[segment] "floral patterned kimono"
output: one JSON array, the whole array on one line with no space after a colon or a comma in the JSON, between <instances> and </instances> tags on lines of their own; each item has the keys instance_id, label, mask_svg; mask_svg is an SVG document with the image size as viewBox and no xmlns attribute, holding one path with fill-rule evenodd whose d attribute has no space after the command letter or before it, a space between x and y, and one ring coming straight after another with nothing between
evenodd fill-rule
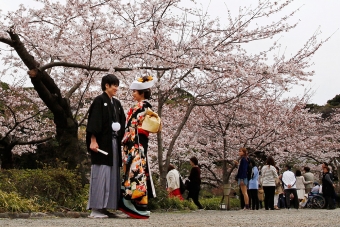
<instances>
[{"instance_id":1,"label":"floral patterned kimono","mask_svg":"<svg viewBox=\"0 0 340 227\"><path fill-rule=\"evenodd\" d=\"M150 211L147 211L148 198L152 198L156 196L150 170L149 169L147 154L149 132L142 129L141 126L145 116L145 111L148 107L151 108L151 105L145 100L138 103L129 110L126 122L126 126L123 141L123 150L122 154L123 162L122 192L120 209L131 217L145 219L150 217Z\"/></svg>"}]
</instances>

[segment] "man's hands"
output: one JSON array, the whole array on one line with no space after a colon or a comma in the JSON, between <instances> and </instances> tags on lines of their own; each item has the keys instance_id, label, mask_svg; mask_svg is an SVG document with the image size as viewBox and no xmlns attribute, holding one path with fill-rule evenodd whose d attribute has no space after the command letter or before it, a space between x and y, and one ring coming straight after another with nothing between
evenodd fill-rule
<instances>
[{"instance_id":1,"label":"man's hands","mask_svg":"<svg viewBox=\"0 0 340 227\"><path fill-rule=\"evenodd\" d=\"M95 152L98 152L98 148L99 148L98 144L96 140L96 138L93 134L91 137L90 149Z\"/></svg>"}]
</instances>

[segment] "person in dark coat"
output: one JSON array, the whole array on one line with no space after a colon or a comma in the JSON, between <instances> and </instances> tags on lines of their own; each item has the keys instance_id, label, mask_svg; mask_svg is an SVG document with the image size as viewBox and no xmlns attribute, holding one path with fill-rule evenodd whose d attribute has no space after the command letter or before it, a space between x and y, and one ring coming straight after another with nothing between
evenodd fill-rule
<instances>
[{"instance_id":1,"label":"person in dark coat","mask_svg":"<svg viewBox=\"0 0 340 227\"><path fill-rule=\"evenodd\" d=\"M88 122L86 130L86 142L88 151L91 156L91 174L89 194L89 199L87 208L91 210L90 218L107 218L109 214L108 209L118 209L120 190L120 167L122 166L121 147L121 141L124 133L125 117L124 111L120 102L113 97L118 90L119 82L118 78L112 74L108 74L102 78L101 85L103 93L95 98L92 103L89 110Z\"/></svg>"},{"instance_id":2,"label":"person in dark coat","mask_svg":"<svg viewBox=\"0 0 340 227\"><path fill-rule=\"evenodd\" d=\"M189 191L187 199L192 198L193 201L198 208L199 209L203 209L203 206L200 204L199 199L199 194L201 182L201 171L198 165L198 159L195 157L191 157L190 160L190 165L192 166L189 177L188 178L190 181Z\"/></svg>"},{"instance_id":3,"label":"person in dark coat","mask_svg":"<svg viewBox=\"0 0 340 227\"><path fill-rule=\"evenodd\" d=\"M245 210L249 210L250 209L249 204L249 199L247 190L248 184L248 173L249 157L248 159L247 149L245 148L241 148L239 149L240 163L237 162L239 161L235 161L234 160L235 164L239 164L238 171L236 178L237 178L238 184L242 192L243 197L245 205L244 208Z\"/></svg>"},{"instance_id":4,"label":"person in dark coat","mask_svg":"<svg viewBox=\"0 0 340 227\"><path fill-rule=\"evenodd\" d=\"M326 200L326 204L325 208L330 209L335 209L335 205L333 199L333 195L335 194L334 189L334 185L332 181L331 176L329 172L329 168L328 166L324 166L323 169L322 188L322 193Z\"/></svg>"}]
</instances>

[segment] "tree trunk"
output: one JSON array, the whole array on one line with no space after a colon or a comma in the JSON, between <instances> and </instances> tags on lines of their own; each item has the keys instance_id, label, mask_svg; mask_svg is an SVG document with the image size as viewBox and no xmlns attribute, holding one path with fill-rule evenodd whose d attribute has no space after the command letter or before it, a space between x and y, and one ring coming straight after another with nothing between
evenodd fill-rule
<instances>
[{"instance_id":1,"label":"tree trunk","mask_svg":"<svg viewBox=\"0 0 340 227\"><path fill-rule=\"evenodd\" d=\"M223 184L225 184L229 183L229 177L227 177L227 167L226 152L227 152L226 149L226 139L224 135L223 140L223 165L222 170L223 178L222 176L223 180Z\"/></svg>"},{"instance_id":2,"label":"tree trunk","mask_svg":"<svg viewBox=\"0 0 340 227\"><path fill-rule=\"evenodd\" d=\"M193 102L188 105L188 106L185 114L181 122L171 140L168 151L167 151L165 163L163 165L163 161L161 162L162 166L162 170L163 169L160 176L161 181L161 185L164 189L166 186L166 181L167 167L169 166L171 157L175 143L178 138L179 137L182 130L188 120L189 117L192 111L195 106L195 103Z\"/></svg>"},{"instance_id":3,"label":"tree trunk","mask_svg":"<svg viewBox=\"0 0 340 227\"><path fill-rule=\"evenodd\" d=\"M84 156L84 151L82 151L79 145L78 136L78 124L73 119L67 118L66 119L60 119L58 120L64 121L66 120L67 124L66 125L62 122L60 122L56 123L57 129L56 127L57 135L56 133L56 138L59 144L59 149L60 158L68 163L69 168L73 169L76 168L77 164L80 164L85 157Z\"/></svg>"},{"instance_id":4,"label":"tree trunk","mask_svg":"<svg viewBox=\"0 0 340 227\"><path fill-rule=\"evenodd\" d=\"M157 136L158 152L158 158L159 162L158 164L159 168L160 180L160 185L164 186L165 189L166 183L166 178L167 170L166 166L163 165L163 144L162 135L160 131L158 134L157 132Z\"/></svg>"},{"instance_id":5,"label":"tree trunk","mask_svg":"<svg viewBox=\"0 0 340 227\"><path fill-rule=\"evenodd\" d=\"M45 104L53 114L56 127L56 138L60 147L61 158L68 162L70 168L75 168L85 156L79 148L78 139L78 124L72 114L69 99L62 96L59 88L54 81L46 71L42 71L39 69L40 65L28 51L20 40L19 36L11 31L8 31L12 41L13 41L12 46L15 50L23 62L28 68L30 71L27 73L30 75L31 81L40 98L42 99Z\"/></svg>"},{"instance_id":6,"label":"tree trunk","mask_svg":"<svg viewBox=\"0 0 340 227\"><path fill-rule=\"evenodd\" d=\"M12 151L13 146L7 145L8 146L3 146L3 144L1 144L0 153L0 169L12 169L14 167L13 156L11 151Z\"/></svg>"}]
</instances>

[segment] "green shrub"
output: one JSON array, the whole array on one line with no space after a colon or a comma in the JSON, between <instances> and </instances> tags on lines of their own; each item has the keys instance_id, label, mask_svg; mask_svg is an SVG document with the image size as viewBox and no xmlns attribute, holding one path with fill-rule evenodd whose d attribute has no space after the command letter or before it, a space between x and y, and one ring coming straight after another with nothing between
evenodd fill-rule
<instances>
[{"instance_id":1,"label":"green shrub","mask_svg":"<svg viewBox=\"0 0 340 227\"><path fill-rule=\"evenodd\" d=\"M20 170L16 169L10 170L2 170L0 173L0 190L7 193L15 192L21 197L26 199L35 201L44 211L54 211L59 208L80 211L85 211L88 197L88 185L82 187L80 176L74 171L68 170L63 167L54 168L46 167L44 169L26 170Z\"/></svg>"},{"instance_id":2,"label":"green shrub","mask_svg":"<svg viewBox=\"0 0 340 227\"><path fill-rule=\"evenodd\" d=\"M52 168L46 166L42 169L29 170L23 169L4 170L0 171L0 212L7 211L15 211L19 212L32 211L48 212L69 210L78 211L86 211L88 196L89 185L82 186L81 179L76 170L68 170L62 165L56 168ZM176 210L197 210L196 205L190 200L181 201L177 198L168 198L168 192L160 186L158 180L154 179L155 186L157 197L149 200L149 210L163 210L167 211ZM203 189L200 193L200 201L204 208L210 210L216 210L220 209L221 196L215 196ZM234 209L240 206L240 200L232 198L230 200L230 208ZM187 191L183 197L187 198Z\"/></svg>"},{"instance_id":3,"label":"green shrub","mask_svg":"<svg viewBox=\"0 0 340 227\"><path fill-rule=\"evenodd\" d=\"M207 210L219 210L220 208L220 207L222 196L221 197L203 198L202 198L199 200L203 207ZM240 200L235 198L230 198L229 202L230 208L231 209L237 209L240 205Z\"/></svg>"},{"instance_id":4,"label":"green shrub","mask_svg":"<svg viewBox=\"0 0 340 227\"><path fill-rule=\"evenodd\" d=\"M1 211L20 212L31 212L38 211L40 210L40 206L36 204L36 202L32 199L28 199L20 197L16 192L7 193L0 190L0 209Z\"/></svg>"},{"instance_id":5,"label":"green shrub","mask_svg":"<svg viewBox=\"0 0 340 227\"><path fill-rule=\"evenodd\" d=\"M204 208L204 209L209 210L216 210L220 209L221 198L217 197L212 197L214 198L203 198L199 200L201 204Z\"/></svg>"}]
</instances>

